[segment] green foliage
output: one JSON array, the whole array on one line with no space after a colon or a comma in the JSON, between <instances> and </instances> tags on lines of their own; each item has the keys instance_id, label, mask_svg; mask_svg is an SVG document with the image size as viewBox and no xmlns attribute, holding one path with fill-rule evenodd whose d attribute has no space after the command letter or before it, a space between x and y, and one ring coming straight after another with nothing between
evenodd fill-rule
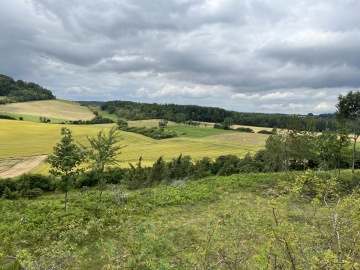
<instances>
[{"instance_id":1,"label":"green foliage","mask_svg":"<svg viewBox=\"0 0 360 270\"><path fill-rule=\"evenodd\" d=\"M350 91L346 96L339 95L338 99L337 110L336 114L339 121L341 122L346 121L350 121L351 123L354 143L353 144L352 167L353 173L355 169L356 155L356 146L357 140L360 134L359 128L360 120L360 92L354 92Z\"/></svg>"},{"instance_id":2,"label":"green foliage","mask_svg":"<svg viewBox=\"0 0 360 270\"><path fill-rule=\"evenodd\" d=\"M168 122L167 120L163 120L159 121L159 128L162 129L163 129L167 126Z\"/></svg>"},{"instance_id":3,"label":"green foliage","mask_svg":"<svg viewBox=\"0 0 360 270\"><path fill-rule=\"evenodd\" d=\"M69 190L73 187L76 176L83 170L79 167L84 161L85 155L84 151L80 147L74 143L71 130L67 128L63 127L61 130L61 135L63 136L60 142L56 144L53 150L53 154L48 156L45 160L45 163L47 163L51 166L50 173L55 176L60 176L61 180L59 184L59 188L65 193L64 207L66 211L67 205L67 194Z\"/></svg>"},{"instance_id":4,"label":"green foliage","mask_svg":"<svg viewBox=\"0 0 360 270\"><path fill-rule=\"evenodd\" d=\"M117 123L119 127L126 128L128 127L128 122L127 121L123 119L119 119Z\"/></svg>"},{"instance_id":5,"label":"green foliage","mask_svg":"<svg viewBox=\"0 0 360 270\"><path fill-rule=\"evenodd\" d=\"M47 192L56 190L55 189L53 182L52 184L51 178L43 175L37 174L22 174L17 181L17 190L22 198L26 198L33 199L38 197L42 195L43 192Z\"/></svg>"},{"instance_id":6,"label":"green foliage","mask_svg":"<svg viewBox=\"0 0 360 270\"><path fill-rule=\"evenodd\" d=\"M228 127L234 124L250 126L288 128L288 122L293 116L281 114L247 113L242 112L228 111L221 108L198 106L194 105L158 104L154 103L150 104L127 101L110 101L101 105L101 109L107 111L112 114L116 114L118 118L123 118L129 120L162 119L179 123L205 122L218 123L226 123L217 125L221 128ZM306 117L298 117L302 131L306 129L308 120L311 118L316 131L321 131L327 128L333 127L335 122L335 118L333 114L318 115L320 116L309 115Z\"/></svg>"},{"instance_id":7,"label":"green foliage","mask_svg":"<svg viewBox=\"0 0 360 270\"><path fill-rule=\"evenodd\" d=\"M236 131L243 132L254 133L254 130L250 128L240 127L235 129L238 130Z\"/></svg>"},{"instance_id":8,"label":"green foliage","mask_svg":"<svg viewBox=\"0 0 360 270\"><path fill-rule=\"evenodd\" d=\"M127 132L131 132L139 134L155 139L160 140L162 139L173 138L177 136L177 133L172 131L167 131L161 128L153 127L154 128L138 127L130 127L123 125L124 126L119 126L119 129Z\"/></svg>"},{"instance_id":9,"label":"green foliage","mask_svg":"<svg viewBox=\"0 0 360 270\"><path fill-rule=\"evenodd\" d=\"M102 124L106 124L113 123L115 122L111 119L103 117L100 115L96 115L95 117L90 120L76 120L71 122L72 124L79 125L83 124L84 125Z\"/></svg>"},{"instance_id":10,"label":"green foliage","mask_svg":"<svg viewBox=\"0 0 360 270\"><path fill-rule=\"evenodd\" d=\"M269 134L267 135L273 134L273 132L268 130L260 130L256 133L263 134Z\"/></svg>"},{"instance_id":11,"label":"green foliage","mask_svg":"<svg viewBox=\"0 0 360 270\"><path fill-rule=\"evenodd\" d=\"M40 122L45 123L47 123L51 122L51 119L49 119L45 117L39 117Z\"/></svg>"},{"instance_id":12,"label":"green foliage","mask_svg":"<svg viewBox=\"0 0 360 270\"><path fill-rule=\"evenodd\" d=\"M149 169L147 168L143 168L142 165L142 157L140 157L138 163L135 165L129 163L130 167L130 169L126 171L124 178L124 182L128 189L133 190L139 189L142 188L149 187L149 180L148 182L149 174Z\"/></svg>"},{"instance_id":13,"label":"green foliage","mask_svg":"<svg viewBox=\"0 0 360 270\"><path fill-rule=\"evenodd\" d=\"M0 100L0 104L10 103L15 102L22 102L36 100L44 100L55 99L51 91L44 88L34 83L30 82L28 83L21 80L15 81L10 77L0 74L0 96L7 96L7 98Z\"/></svg>"},{"instance_id":14,"label":"green foliage","mask_svg":"<svg viewBox=\"0 0 360 270\"><path fill-rule=\"evenodd\" d=\"M308 192L291 192L297 187L313 187L323 195L324 185L314 183L326 179L341 183L333 173L296 173L293 180L282 174L242 174L225 177L214 177L193 181L176 181L171 185L128 191L118 185L108 186L103 195L103 205L96 204L97 192L91 188L84 192L69 192L69 211L64 212L58 200L59 195L43 196L33 200L0 201L0 268L21 267L27 269L46 268L83 269L292 269L339 269L359 269L360 197L356 189L347 194L338 193L333 185L331 190L335 196L327 197L326 204L312 195L306 199ZM279 182L289 186L289 194L281 195ZM343 179L351 178L351 173L344 172Z\"/></svg>"},{"instance_id":15,"label":"green foliage","mask_svg":"<svg viewBox=\"0 0 360 270\"><path fill-rule=\"evenodd\" d=\"M9 193L17 191L17 187L16 183L12 179L8 178L5 179L1 179L0 182L0 197L6 196L4 194L6 189L6 192L8 197Z\"/></svg>"},{"instance_id":16,"label":"green foliage","mask_svg":"<svg viewBox=\"0 0 360 270\"><path fill-rule=\"evenodd\" d=\"M7 115L0 115L0 119L17 120L15 119L17 118Z\"/></svg>"},{"instance_id":17,"label":"green foliage","mask_svg":"<svg viewBox=\"0 0 360 270\"><path fill-rule=\"evenodd\" d=\"M214 165L212 168L213 175L214 174L225 176L231 175L239 172L239 166L240 160L237 156L233 155L224 155L220 156L215 160Z\"/></svg>"},{"instance_id":18,"label":"green foliage","mask_svg":"<svg viewBox=\"0 0 360 270\"><path fill-rule=\"evenodd\" d=\"M106 179L105 170L107 166L116 165L118 162L118 156L120 153L120 151L124 146L117 145L120 141L119 135L115 126L107 134L102 130L98 133L96 137L87 137L90 144L89 157L91 161L90 167L97 175L99 180L98 183L100 191L100 197L102 193L106 186Z\"/></svg>"},{"instance_id":19,"label":"green foliage","mask_svg":"<svg viewBox=\"0 0 360 270\"><path fill-rule=\"evenodd\" d=\"M305 170L309 168L312 169L317 167L325 170L330 169L339 169L348 167L347 157L349 148L349 140L346 132L341 131L337 133L327 129L320 135L310 132L296 132L292 130L288 131L284 131L270 135L266 141L265 150L262 154L263 155L264 171L269 172L274 171Z\"/></svg>"}]
</instances>

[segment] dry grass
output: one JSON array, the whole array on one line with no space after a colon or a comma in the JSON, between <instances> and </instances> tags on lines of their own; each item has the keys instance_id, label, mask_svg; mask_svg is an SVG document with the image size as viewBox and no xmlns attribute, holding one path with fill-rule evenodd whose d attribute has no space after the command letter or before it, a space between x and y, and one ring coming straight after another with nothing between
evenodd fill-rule
<instances>
[{"instance_id":1,"label":"dry grass","mask_svg":"<svg viewBox=\"0 0 360 270\"><path fill-rule=\"evenodd\" d=\"M47 100L45 101L35 101L19 103L15 103L0 105L0 112L8 113L18 115L29 115L34 116L60 119L67 120L88 120L93 119L94 115L88 108L84 106L80 106L78 103L66 101L56 100Z\"/></svg>"},{"instance_id":2,"label":"dry grass","mask_svg":"<svg viewBox=\"0 0 360 270\"><path fill-rule=\"evenodd\" d=\"M207 137L208 140L214 140L218 141L236 143L251 146L257 146L257 147L266 145L265 144L265 142L268 137L268 135L262 134L249 133L241 132L236 132L238 133L233 133L217 135Z\"/></svg>"},{"instance_id":3,"label":"dry grass","mask_svg":"<svg viewBox=\"0 0 360 270\"><path fill-rule=\"evenodd\" d=\"M159 122L162 120L160 119L149 119L151 120L146 120L128 121L129 128L130 127L144 127L148 128L155 127L159 127ZM169 121L167 125L171 126L172 125L176 125L176 123L171 121Z\"/></svg>"}]
</instances>

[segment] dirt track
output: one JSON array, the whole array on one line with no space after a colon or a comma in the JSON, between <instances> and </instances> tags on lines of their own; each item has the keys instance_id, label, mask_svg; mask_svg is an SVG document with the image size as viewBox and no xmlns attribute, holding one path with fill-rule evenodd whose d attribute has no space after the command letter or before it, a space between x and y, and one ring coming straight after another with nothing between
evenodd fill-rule
<instances>
[{"instance_id":1,"label":"dirt track","mask_svg":"<svg viewBox=\"0 0 360 270\"><path fill-rule=\"evenodd\" d=\"M0 172L0 178L9 178L13 177L18 176L27 172L39 165L46 157L46 155L40 155L42 156L37 156L27 157L22 160L11 167L7 170L3 172Z\"/></svg>"}]
</instances>

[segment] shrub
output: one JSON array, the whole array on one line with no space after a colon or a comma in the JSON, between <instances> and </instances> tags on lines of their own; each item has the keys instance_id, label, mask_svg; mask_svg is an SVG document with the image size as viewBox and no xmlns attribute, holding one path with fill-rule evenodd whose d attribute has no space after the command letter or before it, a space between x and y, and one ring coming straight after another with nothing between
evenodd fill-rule
<instances>
[{"instance_id":1,"label":"shrub","mask_svg":"<svg viewBox=\"0 0 360 270\"><path fill-rule=\"evenodd\" d=\"M31 189L35 189L36 188L46 192L53 191L55 190L55 186L52 182L52 178L48 176L46 176L39 174L24 174L18 179L17 184L19 191L21 187L28 186L30 190Z\"/></svg>"},{"instance_id":2,"label":"shrub","mask_svg":"<svg viewBox=\"0 0 360 270\"><path fill-rule=\"evenodd\" d=\"M3 196L4 193L6 189L11 192L15 192L17 189L16 183L10 178L8 178L0 180L0 197Z\"/></svg>"},{"instance_id":3,"label":"shrub","mask_svg":"<svg viewBox=\"0 0 360 270\"><path fill-rule=\"evenodd\" d=\"M269 135L273 134L273 132L268 130L261 130L256 133L263 134L269 134Z\"/></svg>"},{"instance_id":4,"label":"shrub","mask_svg":"<svg viewBox=\"0 0 360 270\"><path fill-rule=\"evenodd\" d=\"M6 115L0 115L0 119L15 120L16 120L16 118Z\"/></svg>"},{"instance_id":5,"label":"shrub","mask_svg":"<svg viewBox=\"0 0 360 270\"><path fill-rule=\"evenodd\" d=\"M237 131L241 132L254 133L254 130L250 128L240 127L236 129Z\"/></svg>"}]
</instances>

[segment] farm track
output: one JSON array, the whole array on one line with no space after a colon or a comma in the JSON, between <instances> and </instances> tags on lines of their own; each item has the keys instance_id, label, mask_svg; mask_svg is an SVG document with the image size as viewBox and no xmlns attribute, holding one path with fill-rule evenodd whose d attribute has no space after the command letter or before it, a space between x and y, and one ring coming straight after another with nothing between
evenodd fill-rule
<instances>
[{"instance_id":1,"label":"farm track","mask_svg":"<svg viewBox=\"0 0 360 270\"><path fill-rule=\"evenodd\" d=\"M40 156L25 157L13 159L13 166L9 167L9 168L2 171L0 171L0 179L3 178L8 178L15 177L28 172L39 165L46 157L46 155L38 155ZM9 158L8 161L10 160Z\"/></svg>"}]
</instances>

